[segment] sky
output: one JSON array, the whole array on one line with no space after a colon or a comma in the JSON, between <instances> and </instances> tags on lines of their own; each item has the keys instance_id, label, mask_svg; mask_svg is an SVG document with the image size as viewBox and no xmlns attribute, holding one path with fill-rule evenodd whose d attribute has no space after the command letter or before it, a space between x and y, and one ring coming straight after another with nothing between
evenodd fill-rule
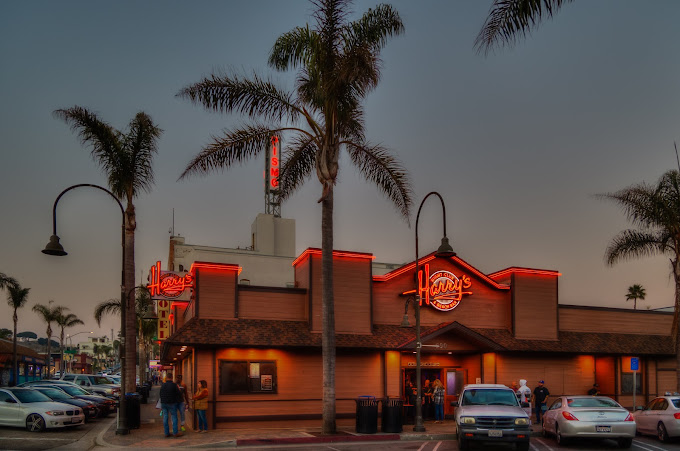
<instances>
[{"instance_id":1,"label":"sky","mask_svg":"<svg viewBox=\"0 0 680 451\"><path fill-rule=\"evenodd\" d=\"M512 266L559 270L559 303L632 309L625 298L629 285L642 284L648 296L637 308L672 306L674 292L668 257L661 256L605 266L604 251L611 238L630 225L617 205L594 197L642 182L655 183L665 171L678 167L673 143L680 140L680 39L676 36L680 2L628 0L575 1L514 46L480 56L472 46L491 5L491 0L397 0L390 2L404 20L405 34L389 39L382 53L382 82L365 100L367 138L390 148L411 174L415 196L410 226L378 190L358 176L344 155L335 194L335 249L373 253L379 262L401 263L415 260L415 217L422 199L431 191L438 191L446 202L447 233L458 256L486 274ZM189 162L221 130L244 123L244 117L208 112L176 96L179 90L210 75L233 71L270 77L281 87L293 89L294 73L275 72L265 63L277 36L311 22L312 4L302 0L194 1L11 1L0 2L0 208L0 270L31 289L26 307L19 311L19 331L33 331L44 337L46 327L30 309L37 303L67 306L86 323L66 332L117 333L120 319L107 316L99 328L93 318L95 304L119 297L121 266L121 214L113 199L95 189L75 189L59 200L56 229L68 256L59 258L41 254L52 232L52 207L60 191L79 182L106 186L108 180L67 125L52 114L55 109L79 105L94 111L115 128L125 129L137 112L144 111L164 130L154 162L155 185L137 198L136 268L138 284L157 259L166 265L171 228L188 243L231 248L250 245L250 225L258 213L264 213L263 158L207 176L176 180ZM321 245L320 185L314 177L282 206L282 217L296 219L296 252ZM418 228L421 256L435 250L441 237L442 210L433 197L424 204ZM12 328L12 310L0 301L0 328ZM354 2L355 18L378 2L363 0Z\"/></svg>"}]
</instances>

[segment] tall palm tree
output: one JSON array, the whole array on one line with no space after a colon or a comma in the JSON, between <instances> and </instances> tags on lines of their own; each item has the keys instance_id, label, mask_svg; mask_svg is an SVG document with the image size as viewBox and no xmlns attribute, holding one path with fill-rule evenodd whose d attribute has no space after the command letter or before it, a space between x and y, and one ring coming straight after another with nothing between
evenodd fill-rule
<instances>
[{"instance_id":1,"label":"tall palm tree","mask_svg":"<svg viewBox=\"0 0 680 451\"><path fill-rule=\"evenodd\" d=\"M55 321L60 328L60 347L61 351L60 370L62 375L65 371L64 352L64 348L65 328L69 327L73 327L77 325L82 325L85 323L78 318L76 314L71 313L64 315L62 311L57 317Z\"/></svg>"},{"instance_id":2,"label":"tall palm tree","mask_svg":"<svg viewBox=\"0 0 680 451\"><path fill-rule=\"evenodd\" d=\"M97 370L101 369L99 367L99 355L101 352L101 345L100 345L96 343L93 346L93 351L92 349L93 355L94 366Z\"/></svg>"},{"instance_id":3,"label":"tall palm tree","mask_svg":"<svg viewBox=\"0 0 680 451\"><path fill-rule=\"evenodd\" d=\"M626 301L634 300L634 310L636 310L636 305L637 299L644 300L646 296L646 292L642 285L638 284L634 284L628 288L628 292L626 295Z\"/></svg>"},{"instance_id":4,"label":"tall palm tree","mask_svg":"<svg viewBox=\"0 0 680 451\"><path fill-rule=\"evenodd\" d=\"M82 107L75 106L67 109L59 109L54 112L56 117L62 119L70 125L73 131L77 131L83 145L90 146L93 159L100 165L108 177L108 185L113 194L121 200L127 202L125 212L125 233L124 292L129 293L134 289L135 271L135 243L136 215L133 200L143 192L149 192L154 182L154 174L152 164L153 158L157 151L157 141L163 131L154 124L150 116L142 112L137 113L129 125L129 131L125 133L114 128L100 119L96 114ZM126 312L124 336L125 342L131 345L125 347L126 374L134 375L136 363L136 334L134 306L128 301ZM134 378L126 378L126 392L134 392L135 387Z\"/></svg>"},{"instance_id":5,"label":"tall palm tree","mask_svg":"<svg viewBox=\"0 0 680 451\"><path fill-rule=\"evenodd\" d=\"M281 90L271 82L255 75L250 79L236 75L212 76L183 89L178 95L210 110L247 115L252 120L251 124L227 131L202 150L187 166L179 179L196 174L205 174L239 164L264 152L273 136L287 134L281 167L280 188L281 198L286 199L314 173L321 184L322 224L322 274L323 434L335 433L335 331L332 262L333 240L333 192L338 173L340 151L345 148L350 160L367 180L375 184L392 201L403 216L408 219L411 203L411 188L407 172L385 147L367 142L364 135L364 114L361 103L367 94L376 87L380 77L380 52L388 37L402 33L404 28L398 13L389 5L379 5L354 22L348 21L350 0L313 0L315 26L297 27L277 38L269 57L269 65L278 70L298 69L295 93Z\"/></svg>"},{"instance_id":6,"label":"tall palm tree","mask_svg":"<svg viewBox=\"0 0 680 451\"><path fill-rule=\"evenodd\" d=\"M31 288L22 288L18 282L13 279L8 282L5 277L4 287L7 289L8 293L7 298L8 304L13 310L13 364L12 368L13 374L12 383L16 386L18 379L17 333L18 315L17 310L25 305L28 300L28 294Z\"/></svg>"},{"instance_id":7,"label":"tall palm tree","mask_svg":"<svg viewBox=\"0 0 680 451\"><path fill-rule=\"evenodd\" d=\"M47 324L46 334L47 336L47 372L48 378L51 377L51 342L52 332L51 324L56 321L58 317L62 315L63 311L69 309L63 306L56 306L52 307L51 305L54 301L50 300L47 305L38 304L34 305L32 310L40 315L42 320Z\"/></svg>"},{"instance_id":8,"label":"tall palm tree","mask_svg":"<svg viewBox=\"0 0 680 451\"><path fill-rule=\"evenodd\" d=\"M658 255L669 255L675 286L675 298L674 313L671 334L675 341L677 376L677 390L680 391L680 335L678 331L678 321L680 313L680 173L674 169L664 173L655 185L639 184L611 193L602 194L597 197L613 201L621 207L629 220L636 228L622 231L612 239L605 252L605 262L611 266L622 260Z\"/></svg>"},{"instance_id":9,"label":"tall palm tree","mask_svg":"<svg viewBox=\"0 0 680 451\"><path fill-rule=\"evenodd\" d=\"M475 46L479 52L486 54L496 46L510 46L516 42L519 37L524 37L539 25L544 18L549 18L556 14L563 4L568 3L574 0L494 0L487 18L475 41Z\"/></svg>"}]
</instances>

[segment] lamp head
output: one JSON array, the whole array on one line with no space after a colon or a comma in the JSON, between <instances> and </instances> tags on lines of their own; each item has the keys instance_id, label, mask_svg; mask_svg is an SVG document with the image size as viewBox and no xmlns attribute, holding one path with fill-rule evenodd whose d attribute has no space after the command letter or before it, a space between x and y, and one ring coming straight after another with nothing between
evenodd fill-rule
<instances>
[{"instance_id":1,"label":"lamp head","mask_svg":"<svg viewBox=\"0 0 680 451\"><path fill-rule=\"evenodd\" d=\"M51 235L49 242L46 246L42 253L49 255L63 256L67 255L62 246L59 242L60 238L56 235Z\"/></svg>"},{"instance_id":2,"label":"lamp head","mask_svg":"<svg viewBox=\"0 0 680 451\"><path fill-rule=\"evenodd\" d=\"M447 258L456 256L456 254L451 246L447 237L446 236L441 239L441 244L438 249L435 253L435 256L441 258Z\"/></svg>"},{"instance_id":3,"label":"lamp head","mask_svg":"<svg viewBox=\"0 0 680 451\"><path fill-rule=\"evenodd\" d=\"M404 314L402 321L400 325L401 328L410 328L411 326L408 319L408 315L406 314Z\"/></svg>"}]
</instances>

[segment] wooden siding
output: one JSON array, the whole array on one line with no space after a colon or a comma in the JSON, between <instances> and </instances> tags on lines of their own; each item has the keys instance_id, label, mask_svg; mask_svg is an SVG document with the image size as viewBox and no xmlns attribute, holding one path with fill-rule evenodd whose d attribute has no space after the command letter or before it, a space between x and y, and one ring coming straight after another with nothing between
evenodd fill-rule
<instances>
[{"instance_id":1,"label":"wooden siding","mask_svg":"<svg viewBox=\"0 0 680 451\"><path fill-rule=\"evenodd\" d=\"M646 334L669 335L672 321L672 315L660 313L612 310L603 310L588 308L581 309L571 306L567 308L559 308L559 329L565 331L611 333Z\"/></svg>"},{"instance_id":2,"label":"wooden siding","mask_svg":"<svg viewBox=\"0 0 680 451\"><path fill-rule=\"evenodd\" d=\"M385 351L386 384L387 386L385 392L388 397L402 397L401 376L401 353L396 351Z\"/></svg>"},{"instance_id":3,"label":"wooden siding","mask_svg":"<svg viewBox=\"0 0 680 451\"><path fill-rule=\"evenodd\" d=\"M202 268L198 269L200 282L198 303L200 303L199 314L200 318L221 319L234 319L235 305L236 273L231 271L221 271Z\"/></svg>"},{"instance_id":4,"label":"wooden siding","mask_svg":"<svg viewBox=\"0 0 680 451\"><path fill-rule=\"evenodd\" d=\"M514 308L514 334L517 338L530 339L538 339L557 340L557 276L516 274L512 277L514 281L512 285Z\"/></svg>"},{"instance_id":5,"label":"wooden siding","mask_svg":"<svg viewBox=\"0 0 680 451\"><path fill-rule=\"evenodd\" d=\"M258 319L281 320L302 321L307 319L308 306L306 294L259 291L251 291L239 290L239 318L250 319Z\"/></svg>"},{"instance_id":6,"label":"wooden siding","mask_svg":"<svg viewBox=\"0 0 680 451\"><path fill-rule=\"evenodd\" d=\"M497 358L496 354L492 353L486 353L482 355L482 383L499 383L496 374L496 362Z\"/></svg>"}]
</instances>

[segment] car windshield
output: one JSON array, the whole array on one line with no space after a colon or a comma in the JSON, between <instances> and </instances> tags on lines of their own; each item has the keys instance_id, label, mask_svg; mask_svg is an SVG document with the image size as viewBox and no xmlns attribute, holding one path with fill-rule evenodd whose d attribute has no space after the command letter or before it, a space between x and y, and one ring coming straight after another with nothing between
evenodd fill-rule
<instances>
[{"instance_id":1,"label":"car windshield","mask_svg":"<svg viewBox=\"0 0 680 451\"><path fill-rule=\"evenodd\" d=\"M37 391L39 391L44 394L53 399L68 399L72 398L71 396L61 390L54 388L42 388Z\"/></svg>"},{"instance_id":2,"label":"car windshield","mask_svg":"<svg viewBox=\"0 0 680 451\"><path fill-rule=\"evenodd\" d=\"M517 406L517 399L513 391L500 389L470 389L465 391L461 405L496 405Z\"/></svg>"},{"instance_id":3,"label":"car windshield","mask_svg":"<svg viewBox=\"0 0 680 451\"><path fill-rule=\"evenodd\" d=\"M94 381L94 384L98 385L105 384L111 384L115 383L106 377L102 376L95 376L93 377Z\"/></svg>"},{"instance_id":4,"label":"car windshield","mask_svg":"<svg viewBox=\"0 0 680 451\"><path fill-rule=\"evenodd\" d=\"M78 395L87 395L90 393L85 390L80 388L81 387L66 385L62 385L64 386L60 386L60 389L73 396Z\"/></svg>"},{"instance_id":5,"label":"car windshield","mask_svg":"<svg viewBox=\"0 0 680 451\"><path fill-rule=\"evenodd\" d=\"M11 390L14 395L18 398L20 402L25 403L44 402L48 402L52 401L48 396L35 390Z\"/></svg>"},{"instance_id":6,"label":"car windshield","mask_svg":"<svg viewBox=\"0 0 680 451\"><path fill-rule=\"evenodd\" d=\"M593 408L620 408L621 406L613 400L608 398L586 397L584 398L568 398L567 401L568 406L574 408L578 407Z\"/></svg>"}]
</instances>

